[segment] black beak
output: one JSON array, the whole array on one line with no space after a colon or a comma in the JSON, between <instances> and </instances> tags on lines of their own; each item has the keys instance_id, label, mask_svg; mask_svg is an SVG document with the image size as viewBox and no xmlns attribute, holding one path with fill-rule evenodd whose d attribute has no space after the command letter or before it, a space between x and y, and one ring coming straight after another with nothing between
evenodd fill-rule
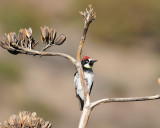
<instances>
[{"instance_id":1,"label":"black beak","mask_svg":"<svg viewBox=\"0 0 160 128\"><path fill-rule=\"evenodd\" d=\"M97 62L97 60L92 60L93 63Z\"/></svg>"},{"instance_id":2,"label":"black beak","mask_svg":"<svg viewBox=\"0 0 160 128\"><path fill-rule=\"evenodd\" d=\"M94 66L92 65L98 60L91 60L89 64L90 66Z\"/></svg>"}]
</instances>

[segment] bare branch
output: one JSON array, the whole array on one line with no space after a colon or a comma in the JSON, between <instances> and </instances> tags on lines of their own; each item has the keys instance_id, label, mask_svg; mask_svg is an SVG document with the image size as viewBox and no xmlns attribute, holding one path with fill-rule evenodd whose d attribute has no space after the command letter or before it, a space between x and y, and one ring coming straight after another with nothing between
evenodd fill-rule
<instances>
[{"instance_id":1,"label":"bare branch","mask_svg":"<svg viewBox=\"0 0 160 128\"><path fill-rule=\"evenodd\" d=\"M91 5L89 5L89 12L86 8L86 11L84 12L81 11L80 13L84 18L84 26L83 35L81 39L77 54L77 60L79 60L80 61L82 50L84 44L85 38L86 40L86 35L90 24L96 17L96 12L95 14Z\"/></svg>"},{"instance_id":2,"label":"bare branch","mask_svg":"<svg viewBox=\"0 0 160 128\"><path fill-rule=\"evenodd\" d=\"M156 96L151 96L141 97L137 97L123 98L109 98L103 99L93 102L90 104L90 108L92 109L97 106L105 103L121 102L129 102L140 101L144 101L153 100L160 99L160 95L154 95Z\"/></svg>"},{"instance_id":3,"label":"bare branch","mask_svg":"<svg viewBox=\"0 0 160 128\"><path fill-rule=\"evenodd\" d=\"M86 128L89 117L93 108L97 106L105 103L109 103L122 102L129 102L144 101L155 100L160 99L160 93L159 95L151 96L142 97L138 97L122 98L107 98L95 101L95 102L90 103L90 105L84 108L83 113L82 111L81 119L79 124L79 128Z\"/></svg>"},{"instance_id":4,"label":"bare branch","mask_svg":"<svg viewBox=\"0 0 160 128\"><path fill-rule=\"evenodd\" d=\"M6 47L4 48L11 52L16 52L20 54L24 54L36 56L36 55L43 56L60 56L66 58L72 62L74 66L78 67L77 66L77 60L71 56L67 54L55 52L42 52L27 48L23 48L18 45L14 43L13 42L12 47Z\"/></svg>"},{"instance_id":5,"label":"bare branch","mask_svg":"<svg viewBox=\"0 0 160 128\"><path fill-rule=\"evenodd\" d=\"M80 120L78 128L86 128L90 115L91 111L90 107L84 107L83 110Z\"/></svg>"},{"instance_id":6,"label":"bare branch","mask_svg":"<svg viewBox=\"0 0 160 128\"><path fill-rule=\"evenodd\" d=\"M77 67L77 62L74 58L67 54L55 52L41 52L33 50L28 50L30 49L22 51L22 53L30 55L34 55L47 56L60 56L66 58L71 61L74 65L75 66Z\"/></svg>"},{"instance_id":7,"label":"bare branch","mask_svg":"<svg viewBox=\"0 0 160 128\"><path fill-rule=\"evenodd\" d=\"M54 45L50 43L46 45L46 46L41 50L44 51L53 46Z\"/></svg>"},{"instance_id":8,"label":"bare branch","mask_svg":"<svg viewBox=\"0 0 160 128\"><path fill-rule=\"evenodd\" d=\"M89 96L85 80L84 79L84 75L81 63L81 56L82 50L85 40L88 29L90 24L96 17L96 16L93 12L93 7L92 9L91 5L89 5L89 10L88 12L87 8L85 12L80 12L80 14L84 17L84 21L85 25L84 26L83 35L81 39L77 53L77 61L79 62L79 66L78 73L80 74L81 82L83 86L84 91L85 101L89 101L90 103L89 98Z\"/></svg>"},{"instance_id":9,"label":"bare branch","mask_svg":"<svg viewBox=\"0 0 160 128\"><path fill-rule=\"evenodd\" d=\"M83 87L84 97L85 99L84 106L81 116L79 124L79 128L85 128L88 122L89 117L91 110L89 107L86 107L90 105L90 99L87 87L85 80L83 69L81 63L81 55L83 47L86 37L87 32L90 24L96 17L95 13L93 11L93 7L92 9L91 5L89 5L89 10L88 12L87 8L85 12L80 12L80 13L84 18L84 24L85 22L84 27L83 34L81 39L77 53L77 60L79 64L79 67L77 67L78 72L80 76L81 83Z\"/></svg>"}]
</instances>

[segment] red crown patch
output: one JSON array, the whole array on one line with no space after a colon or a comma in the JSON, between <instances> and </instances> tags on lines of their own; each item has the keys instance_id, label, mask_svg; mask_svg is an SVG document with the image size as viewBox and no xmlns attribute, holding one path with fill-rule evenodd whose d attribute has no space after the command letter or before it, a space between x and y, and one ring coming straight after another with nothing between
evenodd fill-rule
<instances>
[{"instance_id":1,"label":"red crown patch","mask_svg":"<svg viewBox=\"0 0 160 128\"><path fill-rule=\"evenodd\" d=\"M86 56L81 60L83 61L87 59L90 59L90 57Z\"/></svg>"}]
</instances>

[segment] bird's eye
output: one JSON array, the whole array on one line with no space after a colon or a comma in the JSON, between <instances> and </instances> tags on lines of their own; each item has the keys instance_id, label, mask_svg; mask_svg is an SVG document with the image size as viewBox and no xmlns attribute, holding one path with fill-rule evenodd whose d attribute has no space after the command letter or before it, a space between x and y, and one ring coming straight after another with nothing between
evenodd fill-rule
<instances>
[{"instance_id":1,"label":"bird's eye","mask_svg":"<svg viewBox=\"0 0 160 128\"><path fill-rule=\"evenodd\" d=\"M90 61L88 60L84 61L87 63Z\"/></svg>"}]
</instances>

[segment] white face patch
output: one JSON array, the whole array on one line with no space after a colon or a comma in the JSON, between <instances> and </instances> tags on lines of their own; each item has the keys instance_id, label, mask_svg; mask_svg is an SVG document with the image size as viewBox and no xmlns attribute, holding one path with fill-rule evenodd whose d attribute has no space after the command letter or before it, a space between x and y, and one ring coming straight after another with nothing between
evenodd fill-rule
<instances>
[{"instance_id":1,"label":"white face patch","mask_svg":"<svg viewBox=\"0 0 160 128\"><path fill-rule=\"evenodd\" d=\"M88 63L83 66L86 68L93 68L88 64L90 63Z\"/></svg>"},{"instance_id":2,"label":"white face patch","mask_svg":"<svg viewBox=\"0 0 160 128\"><path fill-rule=\"evenodd\" d=\"M92 59L88 59L88 63L83 66L86 68L91 68L93 67L89 65L89 64Z\"/></svg>"}]
</instances>

